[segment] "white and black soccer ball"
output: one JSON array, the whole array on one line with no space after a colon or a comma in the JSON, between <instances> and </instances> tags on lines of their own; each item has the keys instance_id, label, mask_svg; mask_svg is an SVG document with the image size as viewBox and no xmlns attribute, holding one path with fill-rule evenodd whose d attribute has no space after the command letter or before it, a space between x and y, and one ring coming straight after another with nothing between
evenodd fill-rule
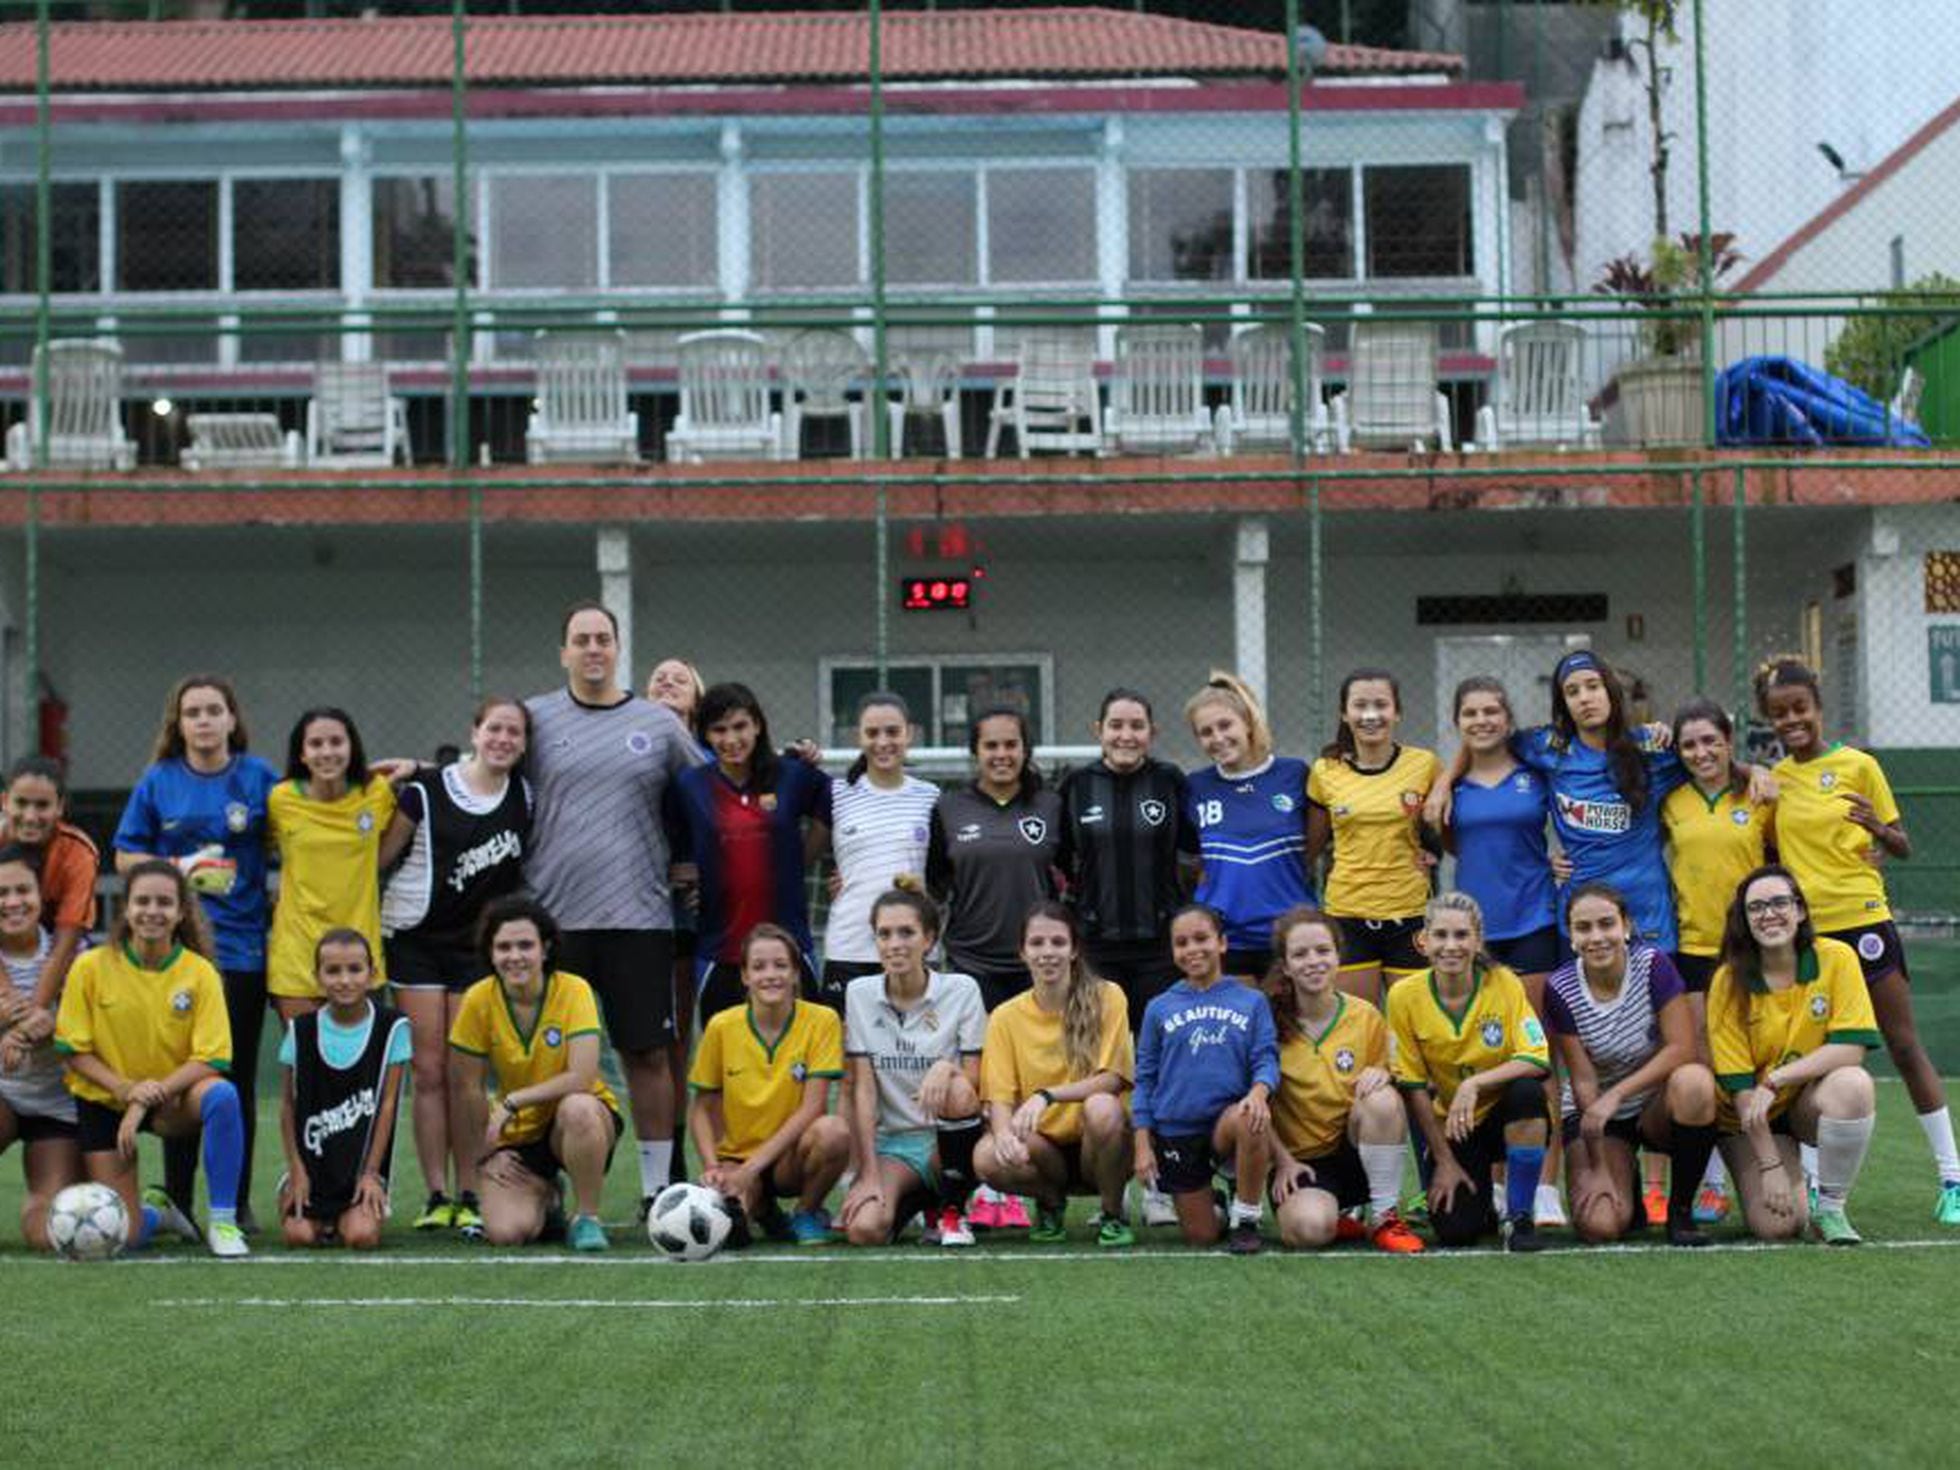
<instances>
[{"instance_id":1,"label":"white and black soccer ball","mask_svg":"<svg viewBox=\"0 0 1960 1470\"><path fill-rule=\"evenodd\" d=\"M55 1252L65 1260L94 1261L112 1259L124 1250L127 1239L128 1217L120 1195L107 1185L92 1182L73 1185L61 1190L52 1201L46 1226Z\"/></svg>"},{"instance_id":2,"label":"white and black soccer ball","mask_svg":"<svg viewBox=\"0 0 1960 1470\"><path fill-rule=\"evenodd\" d=\"M689 1262L707 1260L723 1246L734 1225L721 1196L711 1189L693 1183L678 1183L667 1186L655 1197L646 1219L650 1243L669 1259Z\"/></svg>"}]
</instances>

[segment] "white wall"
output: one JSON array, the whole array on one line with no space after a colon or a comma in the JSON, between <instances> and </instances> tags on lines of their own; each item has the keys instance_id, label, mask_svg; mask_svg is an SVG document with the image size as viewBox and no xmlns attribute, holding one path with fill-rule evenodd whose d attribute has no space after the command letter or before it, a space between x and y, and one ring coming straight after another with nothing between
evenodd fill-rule
<instances>
[{"instance_id":1,"label":"white wall","mask_svg":"<svg viewBox=\"0 0 1960 1470\"><path fill-rule=\"evenodd\" d=\"M1960 505L1949 505L1880 508L1873 513L1870 535L1857 550L1859 628L1862 720L1856 733L1873 746L1941 747L1960 748L1960 704L1933 704L1928 662L1928 627L1960 624L1960 614L1929 614L1925 609L1925 554L1930 551L1960 552Z\"/></svg>"}]
</instances>

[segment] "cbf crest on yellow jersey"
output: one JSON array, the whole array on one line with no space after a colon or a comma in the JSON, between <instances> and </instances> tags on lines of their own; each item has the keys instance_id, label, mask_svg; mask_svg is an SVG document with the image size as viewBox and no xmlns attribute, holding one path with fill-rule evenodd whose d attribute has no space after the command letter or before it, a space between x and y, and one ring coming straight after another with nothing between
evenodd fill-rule
<instances>
[{"instance_id":1,"label":"cbf crest on yellow jersey","mask_svg":"<svg viewBox=\"0 0 1960 1470\"><path fill-rule=\"evenodd\" d=\"M1388 1066L1389 1040L1387 1023L1379 1010L1361 998L1343 995L1338 997L1335 1014L1317 1038L1307 1026L1280 1046L1281 1083L1271 1100L1272 1122L1280 1144L1296 1159L1309 1160L1323 1156L1343 1143L1353 1106L1355 1083L1368 1068Z\"/></svg>"},{"instance_id":2,"label":"cbf crest on yellow jersey","mask_svg":"<svg viewBox=\"0 0 1960 1470\"><path fill-rule=\"evenodd\" d=\"M501 1096L550 1080L569 1069L569 1046L575 1038L600 1032L597 1001L587 980L563 971L546 975L538 1012L528 1032L520 1027L499 980L493 976L477 982L465 994L449 1036L451 1048L486 1059ZM555 1106L525 1107L503 1125L500 1141L509 1147L545 1137L555 1115ZM595 1076L589 1091L617 1113L617 1099L602 1077Z\"/></svg>"},{"instance_id":3,"label":"cbf crest on yellow jersey","mask_svg":"<svg viewBox=\"0 0 1960 1470\"><path fill-rule=\"evenodd\" d=\"M1433 1090L1436 1115L1445 1116L1462 1079L1516 1058L1548 1072L1550 1063L1544 1031L1516 974L1504 965L1476 965L1475 987L1460 1011L1453 1011L1443 1003L1432 968L1401 980L1388 991L1387 1014L1392 1039L1391 1070L1397 1085L1406 1091ZM1499 1103L1497 1092L1479 1096L1475 1118L1480 1123Z\"/></svg>"},{"instance_id":4,"label":"cbf crest on yellow jersey","mask_svg":"<svg viewBox=\"0 0 1960 1470\"><path fill-rule=\"evenodd\" d=\"M1879 1044L1880 1034L1860 963L1850 946L1820 936L1811 949L1799 954L1796 983L1780 991L1768 991L1757 976L1738 977L1728 964L1716 969L1707 1000L1707 1028L1714 1070L1723 1090L1722 1125L1733 1130L1738 1122L1728 1096L1758 1085L1764 1072L1810 1054L1827 1043L1846 1043L1871 1048ZM1800 1088L1779 1088L1770 1116L1778 1116L1792 1104Z\"/></svg>"},{"instance_id":5,"label":"cbf crest on yellow jersey","mask_svg":"<svg viewBox=\"0 0 1960 1470\"><path fill-rule=\"evenodd\" d=\"M1312 764L1307 795L1327 810L1332 829L1334 859L1325 894L1326 909L1334 915L1370 919L1397 919L1419 914L1428 898L1428 872L1419 866L1418 826L1423 803L1440 770L1436 756L1428 750L1401 746L1388 767L1364 772L1344 760L1322 756Z\"/></svg>"},{"instance_id":6,"label":"cbf crest on yellow jersey","mask_svg":"<svg viewBox=\"0 0 1960 1470\"><path fill-rule=\"evenodd\" d=\"M1697 956L1714 956L1720 951L1728 907L1741 880L1765 861L1765 841L1770 809L1724 787L1712 800L1691 783L1675 788L1662 803L1661 818L1668 845L1668 866L1675 902L1680 950Z\"/></svg>"},{"instance_id":7,"label":"cbf crest on yellow jersey","mask_svg":"<svg viewBox=\"0 0 1960 1470\"><path fill-rule=\"evenodd\" d=\"M704 1027L688 1081L694 1091L720 1093L724 1136L717 1144L717 1153L724 1161L743 1161L759 1149L795 1114L803 1099L805 1083L812 1078L835 1079L843 1076L842 1028L835 1011L825 1005L796 1001L788 1025L772 1045L756 1029L752 1005L731 1006L712 1017Z\"/></svg>"},{"instance_id":8,"label":"cbf crest on yellow jersey","mask_svg":"<svg viewBox=\"0 0 1960 1470\"><path fill-rule=\"evenodd\" d=\"M158 1080L194 1059L224 1073L230 1069L232 1041L221 978L209 960L179 946L157 965L145 964L130 947L110 945L86 951L75 962L67 978L57 1014L54 1047L61 1056L92 1055L128 1081ZM69 1091L78 1098L118 1109L122 1106L108 1090L70 1070L66 1079Z\"/></svg>"},{"instance_id":9,"label":"cbf crest on yellow jersey","mask_svg":"<svg viewBox=\"0 0 1960 1470\"><path fill-rule=\"evenodd\" d=\"M1875 841L1869 832L1847 819L1849 793L1869 799L1880 822L1897 823L1900 814L1894 795L1878 762L1867 753L1838 743L1825 753L1804 763L1787 757L1772 769L1779 788L1774 824L1778 856L1800 881L1814 926L1821 934L1881 923L1891 917L1883 880L1869 858Z\"/></svg>"}]
</instances>

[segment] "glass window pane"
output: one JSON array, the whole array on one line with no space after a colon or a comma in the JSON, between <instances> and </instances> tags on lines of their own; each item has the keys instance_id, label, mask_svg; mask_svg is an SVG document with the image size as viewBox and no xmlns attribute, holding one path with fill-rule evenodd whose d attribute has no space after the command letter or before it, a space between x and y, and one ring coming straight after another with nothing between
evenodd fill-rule
<instances>
[{"instance_id":1,"label":"glass window pane","mask_svg":"<svg viewBox=\"0 0 1960 1470\"><path fill-rule=\"evenodd\" d=\"M1344 279L1353 277L1351 174L1346 169L1312 169L1303 171L1304 223L1304 278ZM1247 180L1249 214L1248 278L1286 280L1290 277L1290 195L1288 170L1249 170Z\"/></svg>"},{"instance_id":2,"label":"glass window pane","mask_svg":"<svg viewBox=\"0 0 1960 1470\"><path fill-rule=\"evenodd\" d=\"M591 288L597 285L597 179L590 175L506 175L495 178L491 196L490 226L492 245L492 288Z\"/></svg>"},{"instance_id":3,"label":"glass window pane","mask_svg":"<svg viewBox=\"0 0 1960 1470\"><path fill-rule=\"evenodd\" d=\"M55 183L51 185L51 265L53 292L94 292L100 289L99 260L100 209L98 188L92 183ZM0 185L0 294L25 294L37 291L35 221L36 188L33 184Z\"/></svg>"},{"instance_id":4,"label":"glass window pane","mask_svg":"<svg viewBox=\"0 0 1960 1470\"><path fill-rule=\"evenodd\" d=\"M751 178L751 275L754 286L761 291L855 285L858 281L858 174L842 172L761 174Z\"/></svg>"},{"instance_id":5,"label":"glass window pane","mask_svg":"<svg viewBox=\"0 0 1960 1470\"><path fill-rule=\"evenodd\" d=\"M454 192L451 179L443 176L381 178L373 182L373 248L375 285L385 288L436 288L453 286ZM469 230L466 267L472 284L477 276L474 229Z\"/></svg>"},{"instance_id":6,"label":"glass window pane","mask_svg":"<svg viewBox=\"0 0 1960 1470\"><path fill-rule=\"evenodd\" d=\"M663 174L659 175L613 175L608 184L608 232L612 286L685 287L714 287L718 281L717 224L717 183L707 174Z\"/></svg>"},{"instance_id":7,"label":"glass window pane","mask_svg":"<svg viewBox=\"0 0 1960 1470\"><path fill-rule=\"evenodd\" d=\"M1143 281L1228 280L1232 274L1232 179L1229 171L1218 169L1148 169L1129 172L1130 279Z\"/></svg>"},{"instance_id":8,"label":"glass window pane","mask_svg":"<svg viewBox=\"0 0 1960 1470\"><path fill-rule=\"evenodd\" d=\"M332 179L240 179L233 183L233 277L236 290L337 290L340 283L339 185Z\"/></svg>"},{"instance_id":9,"label":"glass window pane","mask_svg":"<svg viewBox=\"0 0 1960 1470\"><path fill-rule=\"evenodd\" d=\"M118 182L117 187L117 288L126 291L210 291L218 286L218 184L214 181Z\"/></svg>"},{"instance_id":10,"label":"glass window pane","mask_svg":"<svg viewBox=\"0 0 1960 1470\"><path fill-rule=\"evenodd\" d=\"M976 179L972 173L900 171L886 174L884 193L886 279L900 285L971 284L977 282Z\"/></svg>"},{"instance_id":11,"label":"glass window pane","mask_svg":"<svg viewBox=\"0 0 1960 1470\"><path fill-rule=\"evenodd\" d=\"M1363 172L1368 247L1367 274L1372 277L1459 277L1473 274L1470 201L1470 171L1467 165L1371 167Z\"/></svg>"},{"instance_id":12,"label":"glass window pane","mask_svg":"<svg viewBox=\"0 0 1960 1470\"><path fill-rule=\"evenodd\" d=\"M1098 276L1095 189L1093 170L1059 169L990 170L987 176L989 278L995 284L1094 281Z\"/></svg>"}]
</instances>

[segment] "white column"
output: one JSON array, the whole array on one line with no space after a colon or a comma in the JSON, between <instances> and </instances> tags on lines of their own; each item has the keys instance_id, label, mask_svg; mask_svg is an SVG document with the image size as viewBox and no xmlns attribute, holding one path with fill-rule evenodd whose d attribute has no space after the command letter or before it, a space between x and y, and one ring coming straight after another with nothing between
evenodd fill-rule
<instances>
[{"instance_id":1,"label":"white column","mask_svg":"<svg viewBox=\"0 0 1960 1470\"><path fill-rule=\"evenodd\" d=\"M599 599L617 622L620 685L630 691L638 687L636 667L632 655L633 595L629 532L624 526L602 526L597 530L596 557L600 583Z\"/></svg>"},{"instance_id":2,"label":"white column","mask_svg":"<svg viewBox=\"0 0 1960 1470\"><path fill-rule=\"evenodd\" d=\"M1127 183L1124 167L1125 125L1121 116L1109 116L1104 123L1096 170L1097 262L1099 294L1107 301L1123 297L1126 289L1129 257ZM1115 327L1106 323L1098 332L1098 355L1106 359L1113 357Z\"/></svg>"},{"instance_id":3,"label":"white column","mask_svg":"<svg viewBox=\"0 0 1960 1470\"><path fill-rule=\"evenodd\" d=\"M720 162L717 174L717 260L720 291L724 302L739 302L747 297L749 282L750 216L744 164L744 141L740 125L732 119L723 123L719 144Z\"/></svg>"},{"instance_id":4,"label":"white column","mask_svg":"<svg viewBox=\"0 0 1960 1470\"><path fill-rule=\"evenodd\" d=\"M371 143L358 126L346 125L339 138L342 167L339 184L340 258L341 292L350 309L345 321L351 327L365 326L369 319L363 310L373 288ZM354 330L342 334L337 355L344 361L369 362L375 355L370 332Z\"/></svg>"},{"instance_id":5,"label":"white column","mask_svg":"<svg viewBox=\"0 0 1960 1470\"><path fill-rule=\"evenodd\" d=\"M1266 573L1270 555L1269 523L1262 517L1243 517L1236 523L1233 563L1233 590L1235 671L1263 702L1267 693L1267 598Z\"/></svg>"}]
</instances>

